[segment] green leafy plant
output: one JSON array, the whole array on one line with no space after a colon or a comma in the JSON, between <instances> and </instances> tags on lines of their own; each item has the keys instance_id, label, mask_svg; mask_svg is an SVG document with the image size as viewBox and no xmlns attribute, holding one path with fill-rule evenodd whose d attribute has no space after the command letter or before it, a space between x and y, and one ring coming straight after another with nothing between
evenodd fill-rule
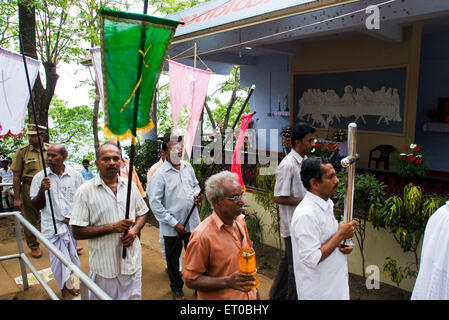
<instances>
[{"instance_id":1,"label":"green leafy plant","mask_svg":"<svg viewBox=\"0 0 449 320\"><path fill-rule=\"evenodd\" d=\"M215 165L213 171L211 172L213 164L208 164L210 165L204 163L203 159L201 159L201 163L195 163L191 162L193 168L197 179L202 190L204 190L205 181L211 176L221 171L221 165ZM201 221L203 220L212 213L212 207L204 194L203 202L198 206L198 210Z\"/></svg>"},{"instance_id":2,"label":"green leafy plant","mask_svg":"<svg viewBox=\"0 0 449 320\"><path fill-rule=\"evenodd\" d=\"M415 259L415 271L419 271L419 265L418 246L423 236L426 224L431 215L440 207L445 203L445 199L437 195L429 195L423 194L420 187L410 183L405 186L402 197L395 195L387 198L381 210L374 212L373 218L373 222L376 227L388 229L393 233L394 238L403 250L405 252L413 252ZM410 271L412 267L403 268L395 267L394 263L388 263L387 271L397 280L413 275ZM402 273L402 278L397 275L398 272Z\"/></svg>"},{"instance_id":3,"label":"green leafy plant","mask_svg":"<svg viewBox=\"0 0 449 320\"><path fill-rule=\"evenodd\" d=\"M253 243L253 246L255 250L260 250L263 246L263 227L262 222L255 210L246 210L245 213L245 219L249 235L250 238Z\"/></svg>"},{"instance_id":4,"label":"green leafy plant","mask_svg":"<svg viewBox=\"0 0 449 320\"><path fill-rule=\"evenodd\" d=\"M271 224L269 230L275 234L280 248L281 243L280 226L280 218L279 207L274 201L274 197L273 192L276 180L275 174L269 175L259 175L258 173L256 181L258 188L254 193L255 201L260 205L270 214L271 220ZM259 173L261 167L268 167L268 165L262 165L258 164L257 171Z\"/></svg>"},{"instance_id":5,"label":"green leafy plant","mask_svg":"<svg viewBox=\"0 0 449 320\"><path fill-rule=\"evenodd\" d=\"M406 268L400 266L396 260L391 258L392 257L386 257L385 262L383 267L383 271L386 276L390 275L390 279L399 287L399 286L403 279L411 277L416 277L417 275L417 271L413 270L410 266L404 267Z\"/></svg>"},{"instance_id":6,"label":"green leafy plant","mask_svg":"<svg viewBox=\"0 0 449 320\"><path fill-rule=\"evenodd\" d=\"M372 217L374 213L382 208L385 199L386 191L386 186L383 182L379 182L373 174L369 172L362 173L356 173L354 183L354 192L353 215L354 220L357 222L355 235L360 251L362 259L362 273L365 278L365 266L364 245L366 233L366 227L367 223ZM345 191L347 174L343 169L338 174L339 183L337 188L337 192L334 198L336 202L335 206L336 218L341 221L344 211Z\"/></svg>"}]
</instances>

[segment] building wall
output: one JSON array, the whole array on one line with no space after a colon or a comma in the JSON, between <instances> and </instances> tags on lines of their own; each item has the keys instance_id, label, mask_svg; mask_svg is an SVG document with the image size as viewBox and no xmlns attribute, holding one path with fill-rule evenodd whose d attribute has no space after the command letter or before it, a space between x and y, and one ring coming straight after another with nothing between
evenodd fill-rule
<instances>
[{"instance_id":1,"label":"building wall","mask_svg":"<svg viewBox=\"0 0 449 320\"><path fill-rule=\"evenodd\" d=\"M439 33L423 34L422 45L421 66L419 88L418 106L416 126L416 143L423 146L423 150L428 161L429 169L439 171L449 172L449 164L441 159L449 159L449 148L446 147L449 143L449 133L423 132L423 124L428 121L427 112L431 109L437 108L438 100L439 97L449 97L449 43L447 40L449 36L449 31Z\"/></svg>"},{"instance_id":2,"label":"building wall","mask_svg":"<svg viewBox=\"0 0 449 320\"><path fill-rule=\"evenodd\" d=\"M391 144L399 150L403 145L414 142L415 136L415 128L418 93L418 82L420 66L421 27L415 26L404 30L404 41L400 43L393 43L384 41L365 35L360 35L336 40L320 41L303 43L301 47L301 54L291 58L291 68L292 78L295 73L314 72L325 72L349 70L361 70L365 69L404 65L408 65L406 121L405 130L403 135L383 133L359 132L358 136L357 151L361 157L358 167L368 167L369 151L379 144ZM320 137L326 137L325 129L319 131Z\"/></svg>"},{"instance_id":3,"label":"building wall","mask_svg":"<svg viewBox=\"0 0 449 320\"><path fill-rule=\"evenodd\" d=\"M255 66L241 66L241 85L244 87L249 87L255 83L256 88L250 101L250 105L251 111L256 111L255 120L255 130L262 129L267 129L266 135L259 134L257 138L259 142L258 147L261 150L281 151L281 140L280 133L283 127L289 126L289 117L276 116L272 113L278 110L278 100L282 103L282 97L289 95L290 89L290 64L289 57L284 55L260 56ZM274 129L279 131L273 131L274 139L277 143L272 142L270 147L269 129Z\"/></svg>"}]
</instances>

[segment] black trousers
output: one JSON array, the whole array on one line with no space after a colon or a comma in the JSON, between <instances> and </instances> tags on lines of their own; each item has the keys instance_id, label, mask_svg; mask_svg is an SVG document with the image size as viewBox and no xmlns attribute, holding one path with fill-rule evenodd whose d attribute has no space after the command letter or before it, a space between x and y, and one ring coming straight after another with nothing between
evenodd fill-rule
<instances>
[{"instance_id":1,"label":"black trousers","mask_svg":"<svg viewBox=\"0 0 449 320\"><path fill-rule=\"evenodd\" d=\"M295 284L293 261L292 250L291 237L284 238L285 248L283 255L279 264L278 271L271 288L269 294L270 300L297 300L296 283Z\"/></svg>"},{"instance_id":2,"label":"black trousers","mask_svg":"<svg viewBox=\"0 0 449 320\"><path fill-rule=\"evenodd\" d=\"M181 275L179 271L179 258L181 254L182 250L182 246L184 243L184 249L186 249L188 244L191 233L186 233L181 236L183 237L173 236L164 236L165 252L166 253L167 269L170 281L170 286L173 293L181 291L183 287L184 283Z\"/></svg>"}]
</instances>

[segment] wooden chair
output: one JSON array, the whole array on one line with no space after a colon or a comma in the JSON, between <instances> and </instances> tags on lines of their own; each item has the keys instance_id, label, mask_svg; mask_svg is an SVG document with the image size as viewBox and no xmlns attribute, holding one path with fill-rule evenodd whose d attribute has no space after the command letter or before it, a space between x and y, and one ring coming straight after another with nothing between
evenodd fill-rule
<instances>
[{"instance_id":1,"label":"wooden chair","mask_svg":"<svg viewBox=\"0 0 449 320\"><path fill-rule=\"evenodd\" d=\"M390 154L396 150L397 149L393 146L389 145L379 145L370 151L369 156L369 160L368 167L371 167L371 161L375 161L375 168L378 169L380 164L378 163L383 162L384 166L384 170L388 170L389 169L390 161ZM376 153L380 154L377 156L373 155Z\"/></svg>"}]
</instances>

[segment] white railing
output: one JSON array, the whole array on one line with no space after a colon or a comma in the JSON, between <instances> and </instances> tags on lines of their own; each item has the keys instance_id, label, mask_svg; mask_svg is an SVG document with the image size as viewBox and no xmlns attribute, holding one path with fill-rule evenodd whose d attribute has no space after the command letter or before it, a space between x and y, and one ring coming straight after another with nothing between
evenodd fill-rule
<instances>
[{"instance_id":1,"label":"white railing","mask_svg":"<svg viewBox=\"0 0 449 320\"><path fill-rule=\"evenodd\" d=\"M26 270L26 267L28 267L45 290L53 300L60 300L57 296L41 276L28 258L24 252L22 237L22 225L32 232L47 249L67 267L80 280L81 298L83 300L87 300L87 294L88 290L92 291L100 300L112 300L110 296L108 295L77 266L74 264L66 257L28 221L18 211L1 213L0 214L0 218L10 216L15 216L15 227L16 237L19 253L5 256L0 256L0 261L17 258L19 258L24 291L29 288Z\"/></svg>"}]
</instances>

